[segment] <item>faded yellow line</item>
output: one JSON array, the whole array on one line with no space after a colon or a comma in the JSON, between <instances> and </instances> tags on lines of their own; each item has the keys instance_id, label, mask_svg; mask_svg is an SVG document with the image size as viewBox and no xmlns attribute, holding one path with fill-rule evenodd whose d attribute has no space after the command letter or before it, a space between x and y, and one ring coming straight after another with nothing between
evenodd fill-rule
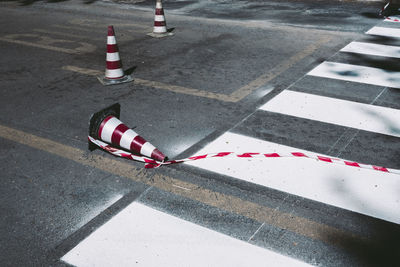
<instances>
[{"instance_id":1,"label":"faded yellow line","mask_svg":"<svg viewBox=\"0 0 400 267\"><path fill-rule=\"evenodd\" d=\"M54 29L54 31L50 31L41 29L35 29L36 32L46 33L48 34L55 35L66 36L79 39L87 39L88 37L87 33L85 32L81 34L83 35L78 35L66 33L62 31L58 31L58 29ZM92 37L89 39L94 40L102 40L101 44L106 45L107 32L107 28L103 28L103 33L99 33L96 37ZM82 29L78 29L78 26L70 26L56 25L52 25L52 27L57 28L61 30L68 30L78 32L82 32ZM132 41L136 39L130 34L125 34L123 35L119 35L118 38L119 41ZM83 29L83 31L87 31L88 32L93 33L93 28L86 28L88 29Z\"/></svg>"},{"instance_id":2,"label":"faded yellow line","mask_svg":"<svg viewBox=\"0 0 400 267\"><path fill-rule=\"evenodd\" d=\"M11 43L17 44L34 47L41 48L54 51L71 54L78 54L79 52L73 49L71 49L56 47L43 44L34 43L20 40L13 39L5 37L0 37L0 41L3 41Z\"/></svg>"},{"instance_id":3,"label":"faded yellow line","mask_svg":"<svg viewBox=\"0 0 400 267\"><path fill-rule=\"evenodd\" d=\"M71 24L82 26L87 26L101 28L107 29L104 25L104 23L100 23L99 21L88 19L73 19L68 22ZM147 26L131 23L123 23L117 22L111 23L113 22L108 22L109 25L113 25L114 27L135 28L139 28L143 30L148 30L150 33L152 30L152 25L150 22L148 26Z\"/></svg>"},{"instance_id":4,"label":"faded yellow line","mask_svg":"<svg viewBox=\"0 0 400 267\"><path fill-rule=\"evenodd\" d=\"M79 54L85 52L93 52L96 48L95 46L85 42L80 42L62 39L58 39L43 35L31 33L24 33L20 34L10 34L0 37L0 41L4 41L12 43L41 48L54 51L71 54ZM78 44L79 46L73 49L65 48L53 45L50 44L72 44ZM33 39L36 41L31 41L19 40L24 38Z\"/></svg>"},{"instance_id":5,"label":"faded yellow line","mask_svg":"<svg viewBox=\"0 0 400 267\"><path fill-rule=\"evenodd\" d=\"M213 191L209 189L165 175L151 172L144 169L135 167L124 160L110 158L88 153L77 148L72 147L47 139L2 125L0 125L0 137L71 160L83 165L90 166L109 173L129 178L135 181L159 188L159 189L227 211L253 219L261 223L266 223L298 234L309 238L338 246L347 246L344 242L353 241L367 241L364 238L337 228L284 212L251 202L234 196Z\"/></svg>"},{"instance_id":6,"label":"faded yellow line","mask_svg":"<svg viewBox=\"0 0 400 267\"><path fill-rule=\"evenodd\" d=\"M79 35L71 34L63 32L57 31L52 31L41 29L34 29L33 31L35 32L42 33L50 35L58 35L60 36L73 38L80 39L86 39L87 37L87 35ZM96 39L100 40L100 38L96 38ZM95 38L90 38L93 40ZM102 38L103 40L106 38Z\"/></svg>"},{"instance_id":7,"label":"faded yellow line","mask_svg":"<svg viewBox=\"0 0 400 267\"><path fill-rule=\"evenodd\" d=\"M333 37L327 36L320 38L319 41L308 46L303 50L287 59L283 61L270 71L267 73L262 75L255 80L237 90L228 96L234 101L231 102L235 102L239 101L250 94L255 90L260 87L264 85L275 78L279 75L286 71L293 66L299 61L315 52L318 49L324 44L328 42Z\"/></svg>"},{"instance_id":8,"label":"faded yellow line","mask_svg":"<svg viewBox=\"0 0 400 267\"><path fill-rule=\"evenodd\" d=\"M204 91L196 89L179 86L173 85L169 85L164 83L153 81L144 80L136 77L135 82L141 85L146 86L167 90L172 92L186 94L196 96L204 97L208 98L221 100L223 101L232 102L228 95L227 95Z\"/></svg>"},{"instance_id":9,"label":"faded yellow line","mask_svg":"<svg viewBox=\"0 0 400 267\"><path fill-rule=\"evenodd\" d=\"M209 98L222 100L223 101L231 101L228 95L214 93L180 86L172 85L167 84L159 82L146 80L134 77L134 83L144 86L146 86L178 93ZM63 66L62 69L79 73L87 75L98 76L104 75L104 72L100 72L100 71L72 66Z\"/></svg>"},{"instance_id":10,"label":"faded yellow line","mask_svg":"<svg viewBox=\"0 0 400 267\"><path fill-rule=\"evenodd\" d=\"M63 66L62 69L65 70L71 71L87 75L93 76L97 76L104 75L104 73L100 71L91 69L77 67L75 66Z\"/></svg>"},{"instance_id":11,"label":"faded yellow line","mask_svg":"<svg viewBox=\"0 0 400 267\"><path fill-rule=\"evenodd\" d=\"M141 85L156 88L178 93L202 97L228 102L237 102L248 96L257 89L275 78L293 66L299 61L315 52L322 45L330 40L332 37L323 37L317 42L310 45L300 52L283 61L270 71L267 73L262 75L255 80L228 95L224 94L215 93L197 89L173 85L163 83L159 82L146 80L138 78L135 78L134 83ZM95 70L82 68L74 66L64 66L63 69L88 75L93 75L98 76L103 74Z\"/></svg>"}]
</instances>

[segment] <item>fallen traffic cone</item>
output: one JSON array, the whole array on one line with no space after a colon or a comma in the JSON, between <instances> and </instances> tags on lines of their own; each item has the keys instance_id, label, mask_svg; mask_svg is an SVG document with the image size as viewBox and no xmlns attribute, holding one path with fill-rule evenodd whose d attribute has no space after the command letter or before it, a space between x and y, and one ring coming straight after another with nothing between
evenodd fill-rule
<instances>
[{"instance_id":1,"label":"fallen traffic cone","mask_svg":"<svg viewBox=\"0 0 400 267\"><path fill-rule=\"evenodd\" d=\"M94 114L91 117L89 125L89 136L113 145L127 150L133 153L145 156L161 162L167 159L165 155L131 129L129 128L119 120L120 114L120 104L117 103ZM97 147L89 141L89 150L93 150Z\"/></svg>"},{"instance_id":2,"label":"fallen traffic cone","mask_svg":"<svg viewBox=\"0 0 400 267\"><path fill-rule=\"evenodd\" d=\"M129 75L125 75L122 67L122 63L119 55L119 51L114 32L113 26L108 26L107 46L106 61L106 65L105 76L98 77L99 81L104 85L118 84L132 81L134 79Z\"/></svg>"},{"instance_id":3,"label":"fallen traffic cone","mask_svg":"<svg viewBox=\"0 0 400 267\"><path fill-rule=\"evenodd\" d=\"M166 22L163 9L161 0L156 0L156 5L155 16L154 27L153 32L148 34L150 36L158 38L163 37L174 35L171 31L167 29Z\"/></svg>"}]
</instances>

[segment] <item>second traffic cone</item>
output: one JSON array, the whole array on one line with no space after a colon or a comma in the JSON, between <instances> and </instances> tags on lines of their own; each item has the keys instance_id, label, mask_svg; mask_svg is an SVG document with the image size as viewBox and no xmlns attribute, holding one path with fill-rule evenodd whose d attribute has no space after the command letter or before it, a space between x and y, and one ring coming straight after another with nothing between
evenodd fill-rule
<instances>
[{"instance_id":1,"label":"second traffic cone","mask_svg":"<svg viewBox=\"0 0 400 267\"><path fill-rule=\"evenodd\" d=\"M119 51L115 36L114 30L113 26L108 26L107 46L106 61L106 65L105 76L98 77L99 81L104 85L118 84L132 81L134 79L129 75L125 75L125 74L122 68L122 63L119 55Z\"/></svg>"},{"instance_id":2,"label":"second traffic cone","mask_svg":"<svg viewBox=\"0 0 400 267\"><path fill-rule=\"evenodd\" d=\"M89 135L94 138L99 139L105 142L132 152L161 162L167 159L167 157L150 143L148 142L134 131L128 127L119 120L120 112L120 104L117 103L98 112L93 114L90 120L89 127ZM89 149L94 150L95 148L89 141Z\"/></svg>"},{"instance_id":3,"label":"second traffic cone","mask_svg":"<svg viewBox=\"0 0 400 267\"><path fill-rule=\"evenodd\" d=\"M173 35L173 33L167 29L166 22L162 5L162 1L160 0L156 0L155 18L153 32L148 34L150 36L158 38L163 37L169 36Z\"/></svg>"}]
</instances>

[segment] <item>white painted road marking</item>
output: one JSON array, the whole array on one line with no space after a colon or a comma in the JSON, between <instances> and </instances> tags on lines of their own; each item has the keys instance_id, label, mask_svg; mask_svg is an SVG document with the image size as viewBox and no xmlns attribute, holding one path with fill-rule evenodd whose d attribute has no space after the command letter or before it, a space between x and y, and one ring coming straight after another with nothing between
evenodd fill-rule
<instances>
[{"instance_id":1,"label":"white painted road marking","mask_svg":"<svg viewBox=\"0 0 400 267\"><path fill-rule=\"evenodd\" d=\"M339 51L344 52L348 52L368 55L379 56L387 57L400 58L400 47L396 46L383 45L370 43L360 42L352 42Z\"/></svg>"},{"instance_id":2,"label":"white painted road marking","mask_svg":"<svg viewBox=\"0 0 400 267\"><path fill-rule=\"evenodd\" d=\"M326 163L303 158L283 158L253 159L249 160L230 158L217 158L191 162L187 164L232 177L317 201L399 224L400 220L400 180L398 175ZM309 154L311 152L228 132L195 154L200 155L206 153L218 151L231 151L241 153L245 152L280 153L297 151Z\"/></svg>"},{"instance_id":3,"label":"white painted road marking","mask_svg":"<svg viewBox=\"0 0 400 267\"><path fill-rule=\"evenodd\" d=\"M370 67L339 63L325 61L311 71L306 75L308 75L341 80L363 83L381 86L388 87L400 88L400 72L397 72Z\"/></svg>"},{"instance_id":4,"label":"white painted road marking","mask_svg":"<svg viewBox=\"0 0 400 267\"><path fill-rule=\"evenodd\" d=\"M153 209L137 202L134 202L102 226L79 244L61 259L67 263L78 266L197 266L201 267L206 266L310 266L305 263L296 260L233 238Z\"/></svg>"},{"instance_id":5,"label":"white painted road marking","mask_svg":"<svg viewBox=\"0 0 400 267\"><path fill-rule=\"evenodd\" d=\"M360 103L350 101L327 97L292 91L286 89L259 109L302 118L314 120L354 128L362 130L400 137L400 110L379 106Z\"/></svg>"},{"instance_id":6,"label":"white painted road marking","mask_svg":"<svg viewBox=\"0 0 400 267\"><path fill-rule=\"evenodd\" d=\"M366 34L382 36L396 38L400 38L400 29L395 28L379 27L377 26L370 29L370 30L366 32Z\"/></svg>"}]
</instances>

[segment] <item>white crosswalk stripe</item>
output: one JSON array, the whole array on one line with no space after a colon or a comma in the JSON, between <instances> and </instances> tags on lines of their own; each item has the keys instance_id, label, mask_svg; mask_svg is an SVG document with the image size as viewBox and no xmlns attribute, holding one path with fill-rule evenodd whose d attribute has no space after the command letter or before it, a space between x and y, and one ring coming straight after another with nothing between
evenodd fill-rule
<instances>
[{"instance_id":1,"label":"white crosswalk stripe","mask_svg":"<svg viewBox=\"0 0 400 267\"><path fill-rule=\"evenodd\" d=\"M194 266L257 266L261 265L266 266L309 266L308 264L250 244L208 229L153 209L135 201L101 227L63 257L62 260L76 266Z\"/></svg>"},{"instance_id":2,"label":"white crosswalk stripe","mask_svg":"<svg viewBox=\"0 0 400 267\"><path fill-rule=\"evenodd\" d=\"M380 86L400 88L400 72L396 72L384 70L379 68L363 66L341 63L325 61L308 73L308 75L341 80L376 85Z\"/></svg>"},{"instance_id":3,"label":"white crosswalk stripe","mask_svg":"<svg viewBox=\"0 0 400 267\"><path fill-rule=\"evenodd\" d=\"M400 58L400 47L397 46L383 45L371 43L359 42L353 42L348 45L339 51L344 52L348 52L360 54L379 56L387 57Z\"/></svg>"},{"instance_id":4,"label":"white crosswalk stripe","mask_svg":"<svg viewBox=\"0 0 400 267\"><path fill-rule=\"evenodd\" d=\"M372 28L368 31L366 33L370 35L374 35L387 37L394 38L400 38L400 29L395 28L379 27L377 26Z\"/></svg>"},{"instance_id":5,"label":"white crosswalk stripe","mask_svg":"<svg viewBox=\"0 0 400 267\"><path fill-rule=\"evenodd\" d=\"M261 107L260 109L273 112L319 121L378 133L400 137L400 110L390 108L344 100L292 91L286 90Z\"/></svg>"}]
</instances>

